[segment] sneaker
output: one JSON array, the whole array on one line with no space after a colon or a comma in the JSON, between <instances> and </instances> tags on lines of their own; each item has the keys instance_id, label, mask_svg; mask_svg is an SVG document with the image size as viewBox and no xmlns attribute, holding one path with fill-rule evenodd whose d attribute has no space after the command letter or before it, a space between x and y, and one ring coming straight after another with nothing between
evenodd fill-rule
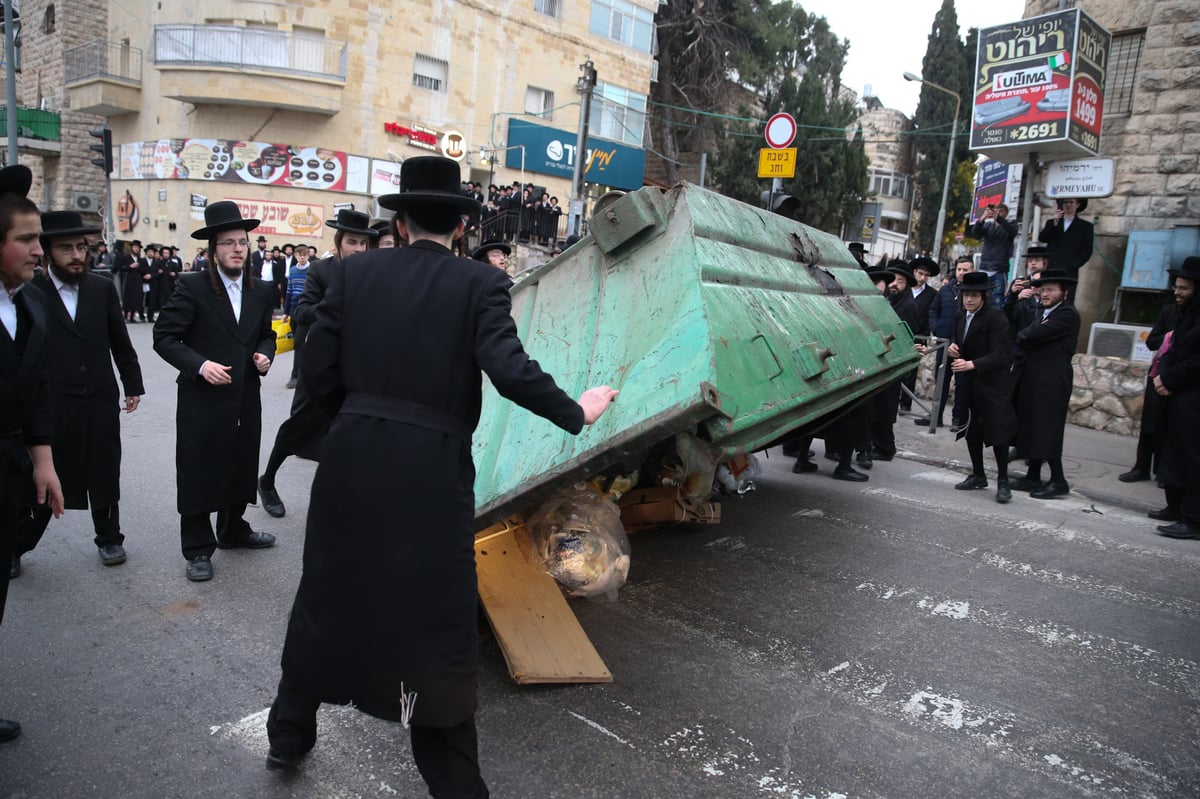
<instances>
[{"instance_id":1,"label":"sneaker","mask_svg":"<svg viewBox=\"0 0 1200 799\"><path fill-rule=\"evenodd\" d=\"M121 544L107 544L98 547L99 558L103 565L108 566L118 565L126 562L126 553Z\"/></svg>"}]
</instances>

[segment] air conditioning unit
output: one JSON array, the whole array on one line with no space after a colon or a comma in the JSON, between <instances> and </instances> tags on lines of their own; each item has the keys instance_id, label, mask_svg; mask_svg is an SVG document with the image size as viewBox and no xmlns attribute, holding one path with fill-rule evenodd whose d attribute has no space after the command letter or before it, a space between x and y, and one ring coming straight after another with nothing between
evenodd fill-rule
<instances>
[{"instance_id":1,"label":"air conditioning unit","mask_svg":"<svg viewBox=\"0 0 1200 799\"><path fill-rule=\"evenodd\" d=\"M86 192L75 192L73 196L73 209L82 213L90 213L99 214L102 206L102 197L98 194Z\"/></svg>"},{"instance_id":2,"label":"air conditioning unit","mask_svg":"<svg viewBox=\"0 0 1200 799\"><path fill-rule=\"evenodd\" d=\"M1146 345L1146 339L1152 328L1148 327L1120 324L1094 323L1090 332L1087 354L1100 357L1114 357L1148 364L1152 359L1153 353Z\"/></svg>"}]
</instances>

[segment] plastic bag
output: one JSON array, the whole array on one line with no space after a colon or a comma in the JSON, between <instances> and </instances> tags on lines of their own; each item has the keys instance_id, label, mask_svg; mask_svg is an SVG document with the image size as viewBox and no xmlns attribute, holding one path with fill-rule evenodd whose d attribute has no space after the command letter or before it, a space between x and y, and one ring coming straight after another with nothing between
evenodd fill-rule
<instances>
[{"instance_id":1,"label":"plastic bag","mask_svg":"<svg viewBox=\"0 0 1200 799\"><path fill-rule=\"evenodd\" d=\"M604 595L615 600L618 589L625 584L629 572L631 547L621 522L619 509L613 502L583 487L577 486L561 492L543 504L527 521L534 560L544 565L550 575L567 589L571 596L593 596Z\"/></svg>"}]
</instances>

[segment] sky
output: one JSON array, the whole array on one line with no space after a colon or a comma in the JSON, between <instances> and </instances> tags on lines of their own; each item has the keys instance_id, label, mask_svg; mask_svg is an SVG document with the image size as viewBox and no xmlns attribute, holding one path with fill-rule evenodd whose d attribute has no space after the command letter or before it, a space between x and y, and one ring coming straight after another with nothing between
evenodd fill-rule
<instances>
[{"instance_id":1,"label":"sky","mask_svg":"<svg viewBox=\"0 0 1200 799\"><path fill-rule=\"evenodd\" d=\"M919 75L935 16L943 0L909 0L887 3L873 0L795 0L809 13L824 16L837 37L850 40L850 48L841 83L862 97L865 85L869 83L885 107L896 109L911 117L915 113L919 98L920 83L905 81L901 74L907 71ZM1025 0L956 0L960 40L970 27L985 28L1021 19L1024 13ZM974 55L969 59L974 69Z\"/></svg>"}]
</instances>

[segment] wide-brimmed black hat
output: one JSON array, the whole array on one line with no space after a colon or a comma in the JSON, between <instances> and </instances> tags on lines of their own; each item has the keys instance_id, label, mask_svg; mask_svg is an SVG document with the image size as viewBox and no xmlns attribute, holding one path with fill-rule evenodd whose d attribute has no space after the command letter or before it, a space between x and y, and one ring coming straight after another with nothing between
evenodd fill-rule
<instances>
[{"instance_id":1,"label":"wide-brimmed black hat","mask_svg":"<svg viewBox=\"0 0 1200 799\"><path fill-rule=\"evenodd\" d=\"M191 238L198 240L208 240L218 233L230 230L242 230L249 232L259 226L261 220L242 217L240 209L236 202L230 201L219 201L207 205L204 210L205 226L191 233Z\"/></svg>"},{"instance_id":2,"label":"wide-brimmed black hat","mask_svg":"<svg viewBox=\"0 0 1200 799\"><path fill-rule=\"evenodd\" d=\"M885 271L893 275L900 275L906 278L908 286L911 287L916 284L916 278L908 264L902 261L894 261L889 263Z\"/></svg>"},{"instance_id":3,"label":"wide-brimmed black hat","mask_svg":"<svg viewBox=\"0 0 1200 799\"><path fill-rule=\"evenodd\" d=\"M260 235L261 236L257 237L256 242L267 242L266 236Z\"/></svg>"},{"instance_id":4,"label":"wide-brimmed black hat","mask_svg":"<svg viewBox=\"0 0 1200 799\"><path fill-rule=\"evenodd\" d=\"M989 292L989 276L984 272L973 271L966 274L958 283L958 288L959 292L970 291Z\"/></svg>"},{"instance_id":5,"label":"wide-brimmed black hat","mask_svg":"<svg viewBox=\"0 0 1200 799\"><path fill-rule=\"evenodd\" d=\"M12 193L26 198L32 183L32 172L28 167L22 164L16 164L0 169L0 196Z\"/></svg>"},{"instance_id":6,"label":"wide-brimmed black hat","mask_svg":"<svg viewBox=\"0 0 1200 799\"><path fill-rule=\"evenodd\" d=\"M1046 283L1058 283L1064 285L1073 285L1078 282L1076 278L1072 277L1064 270L1051 268L1043 271L1035 278L1030 281L1030 285L1034 287L1039 287Z\"/></svg>"},{"instance_id":7,"label":"wide-brimmed black hat","mask_svg":"<svg viewBox=\"0 0 1200 799\"><path fill-rule=\"evenodd\" d=\"M376 238L380 232L372 228L368 214L350 209L339 209L335 219L325 221L326 226L336 230Z\"/></svg>"},{"instance_id":8,"label":"wide-brimmed black hat","mask_svg":"<svg viewBox=\"0 0 1200 799\"><path fill-rule=\"evenodd\" d=\"M499 250L503 252L505 256L511 255L512 249L507 243L500 241L490 241L484 243L472 252L472 258L479 261L486 261L488 252L494 250Z\"/></svg>"},{"instance_id":9,"label":"wide-brimmed black hat","mask_svg":"<svg viewBox=\"0 0 1200 799\"><path fill-rule=\"evenodd\" d=\"M1047 247L1043 246L1029 246L1022 256L1026 258L1032 257L1049 258L1049 251Z\"/></svg>"},{"instance_id":10,"label":"wide-brimmed black hat","mask_svg":"<svg viewBox=\"0 0 1200 799\"><path fill-rule=\"evenodd\" d=\"M872 283L877 283L882 280L888 283L892 282L893 276L886 268L879 268L870 268L867 270L867 274Z\"/></svg>"},{"instance_id":11,"label":"wide-brimmed black hat","mask_svg":"<svg viewBox=\"0 0 1200 799\"><path fill-rule=\"evenodd\" d=\"M1200 256L1189 256L1183 261L1179 267L1167 269L1170 276L1181 277L1195 281L1200 281Z\"/></svg>"},{"instance_id":12,"label":"wide-brimmed black hat","mask_svg":"<svg viewBox=\"0 0 1200 799\"><path fill-rule=\"evenodd\" d=\"M920 256L909 263L909 268L913 270L919 268L923 269L931 276L935 276L940 274L940 268L937 262L931 258L924 256Z\"/></svg>"},{"instance_id":13,"label":"wide-brimmed black hat","mask_svg":"<svg viewBox=\"0 0 1200 799\"><path fill-rule=\"evenodd\" d=\"M80 213L72 211L50 211L41 213L42 238L47 238L98 234L102 231L100 227L84 227Z\"/></svg>"},{"instance_id":14,"label":"wide-brimmed black hat","mask_svg":"<svg viewBox=\"0 0 1200 799\"><path fill-rule=\"evenodd\" d=\"M865 250L865 244L862 242L856 242L849 242L847 246L851 252L863 253Z\"/></svg>"},{"instance_id":15,"label":"wide-brimmed black hat","mask_svg":"<svg viewBox=\"0 0 1200 799\"><path fill-rule=\"evenodd\" d=\"M375 230L380 236L392 233L392 221L384 219L378 219L370 223L371 229Z\"/></svg>"},{"instance_id":16,"label":"wide-brimmed black hat","mask_svg":"<svg viewBox=\"0 0 1200 799\"><path fill-rule=\"evenodd\" d=\"M1057 208L1061 209L1065 200L1070 199L1075 199L1078 204L1076 211L1077 215L1084 212L1088 206L1088 198L1075 198L1065 197L1063 198L1056 198L1056 204Z\"/></svg>"},{"instance_id":17,"label":"wide-brimmed black hat","mask_svg":"<svg viewBox=\"0 0 1200 799\"><path fill-rule=\"evenodd\" d=\"M397 211L416 206L439 206L453 209L463 214L472 214L480 212L481 204L473 198L462 194L460 185L461 175L459 164L451 159L433 156L407 158L401 165L399 192L381 196L378 200L380 206L389 210Z\"/></svg>"}]
</instances>

